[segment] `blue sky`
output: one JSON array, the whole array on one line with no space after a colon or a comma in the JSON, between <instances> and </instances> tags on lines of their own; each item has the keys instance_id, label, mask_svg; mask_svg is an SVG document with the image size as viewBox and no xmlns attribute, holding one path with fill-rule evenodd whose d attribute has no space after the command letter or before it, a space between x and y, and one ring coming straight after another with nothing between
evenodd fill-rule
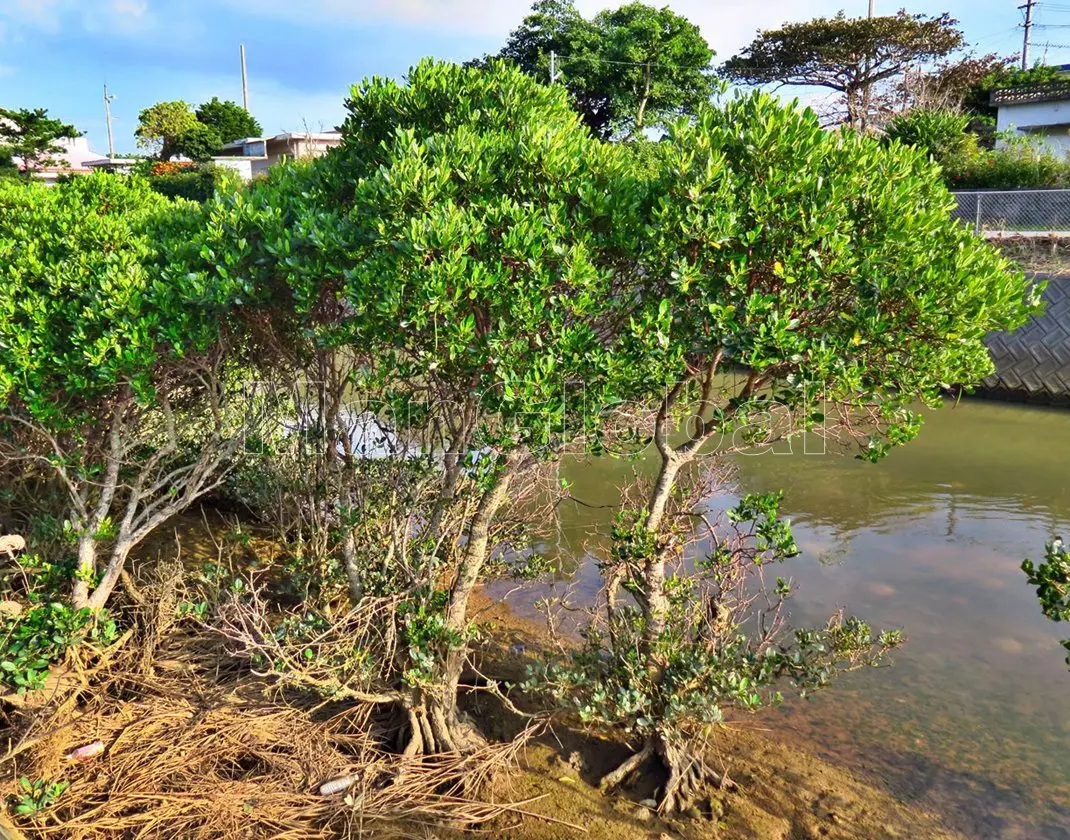
<instances>
[{"instance_id":1,"label":"blue sky","mask_svg":"<svg viewBox=\"0 0 1070 840\"><path fill-rule=\"evenodd\" d=\"M87 132L94 150L107 151L101 90L105 80L116 97L112 107L117 152L132 151L138 111L158 100L182 99L195 104L215 96L241 101L238 43L246 43L251 108L267 132L330 128L343 118L342 101L351 85L370 75L399 75L424 55L460 60L496 50L529 8L529 0L147 0L0 0L0 107L44 107ZM865 14L865 0L844 2L773 0L669 0L668 5L697 23L721 58L726 58L751 39L756 29L838 11ZM951 12L979 52L1015 53L1021 48L1019 0L956 0L935 5L929 0L908 6L912 12ZM1070 12L1070 0L1038 5L1033 43L1070 44ZM581 10L589 15L620 0L578 0ZM1051 63L1070 62L1070 48L1051 47L1046 56ZM877 13L893 13L902 4L877 0ZM1034 46L1033 57L1044 57L1044 47Z\"/></svg>"}]
</instances>

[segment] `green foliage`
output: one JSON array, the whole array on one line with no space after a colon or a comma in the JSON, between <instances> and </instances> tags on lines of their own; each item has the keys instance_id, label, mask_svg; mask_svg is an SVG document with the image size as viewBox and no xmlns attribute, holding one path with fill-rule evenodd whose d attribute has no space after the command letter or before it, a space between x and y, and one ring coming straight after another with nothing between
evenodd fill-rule
<instances>
[{"instance_id":1,"label":"green foliage","mask_svg":"<svg viewBox=\"0 0 1070 840\"><path fill-rule=\"evenodd\" d=\"M536 447L556 444L561 429L579 430L597 418L598 395L585 401L577 389L562 389L561 381L584 382L589 390L604 387L605 350L591 325L612 290L614 253L637 231L621 215L635 198L623 152L592 139L571 110L564 89L540 85L517 69L497 65L490 71L424 62L411 71L406 84L376 78L353 91L341 149L317 163L277 168L267 180L213 208L211 252L225 256L214 269L244 284L246 293L272 290L265 303L291 302L293 317L323 344L354 347L394 388L397 422L426 422L418 403L405 396L406 382L458 406L472 399L496 421L481 428L484 442L504 441ZM319 307L324 295L347 304L326 322ZM578 425L564 418L580 411Z\"/></svg>"},{"instance_id":2,"label":"green foliage","mask_svg":"<svg viewBox=\"0 0 1070 840\"><path fill-rule=\"evenodd\" d=\"M651 394L717 355L766 379L774 391L762 400L794 409L792 428L805 426L818 394L840 409L865 413L877 437L892 445L905 442L916 430L915 399L935 404L946 383L975 383L992 369L983 339L988 330L1014 330L1036 309L1038 298L1015 267L949 217L954 203L926 155L900 145L888 145L850 131L837 136L823 130L813 113L786 107L767 95L753 94L701 113L697 121L675 124L666 143L666 164L650 186L655 197L641 253L644 305L628 309L637 363L621 367L630 387ZM739 424L739 409L729 404L709 422Z\"/></svg>"},{"instance_id":3,"label":"green foliage","mask_svg":"<svg viewBox=\"0 0 1070 840\"><path fill-rule=\"evenodd\" d=\"M887 126L886 137L920 149L940 164L945 183L951 189L992 189L1057 188L1070 186L1070 161L1054 152L1043 142L1011 132L1000 136L996 149L982 149L971 118L968 114L918 109L894 117Z\"/></svg>"},{"instance_id":4,"label":"green foliage","mask_svg":"<svg viewBox=\"0 0 1070 840\"><path fill-rule=\"evenodd\" d=\"M406 644L411 665L403 673L403 683L413 687L433 687L439 675L441 666L450 650L458 649L467 641L464 634L448 626L446 615L449 593L445 591L422 591L401 602L398 607L399 624L403 631L402 637Z\"/></svg>"},{"instance_id":5,"label":"green foliage","mask_svg":"<svg viewBox=\"0 0 1070 840\"><path fill-rule=\"evenodd\" d=\"M947 111L918 109L897 115L891 120L886 128L886 138L919 148L941 165L956 156L969 154L976 142L967 132L969 116Z\"/></svg>"},{"instance_id":6,"label":"green foliage","mask_svg":"<svg viewBox=\"0 0 1070 840\"><path fill-rule=\"evenodd\" d=\"M70 782L64 781L52 781L41 779L31 780L24 776L19 779L20 794L16 797L14 810L17 815L30 817L47 810L52 807L59 798L70 786Z\"/></svg>"},{"instance_id":7,"label":"green foliage","mask_svg":"<svg viewBox=\"0 0 1070 840\"><path fill-rule=\"evenodd\" d=\"M1044 615L1053 621L1070 621L1070 553L1065 548L1061 539L1057 538L1047 545L1045 561L1037 565L1027 559L1022 562L1022 569L1028 577L1029 584L1035 587ZM1070 651L1070 639L1062 641L1063 646ZM1070 652L1066 663L1070 666Z\"/></svg>"},{"instance_id":8,"label":"green foliage","mask_svg":"<svg viewBox=\"0 0 1070 840\"><path fill-rule=\"evenodd\" d=\"M235 449L238 434L226 413L225 378L235 359L222 359L221 302L214 289L188 270L191 232L201 221L196 205L169 201L140 179L97 174L47 188L0 184L0 421L4 433L0 457L32 467L37 478L60 490L68 507L62 512L80 561L73 585L74 605L100 607L115 584L129 549L211 486L215 470ZM103 544L111 553L103 576L98 578L96 551ZM88 588L99 581L91 604Z\"/></svg>"},{"instance_id":9,"label":"green foliage","mask_svg":"<svg viewBox=\"0 0 1070 840\"><path fill-rule=\"evenodd\" d=\"M970 86L964 98L963 108L970 113L994 123L998 109L990 103L991 92L997 89L1025 85L1046 84L1065 80L1065 73L1057 67L1039 64L1023 70L1018 66L1011 65L1005 62L996 62Z\"/></svg>"},{"instance_id":10,"label":"green foliage","mask_svg":"<svg viewBox=\"0 0 1070 840\"><path fill-rule=\"evenodd\" d=\"M33 170L53 163L52 156L64 150L56 141L60 139L80 137L81 133L74 126L47 116L47 109L0 109L0 151L10 164L12 156L20 158L23 170Z\"/></svg>"},{"instance_id":11,"label":"green foliage","mask_svg":"<svg viewBox=\"0 0 1070 840\"><path fill-rule=\"evenodd\" d=\"M170 150L173 155L182 156L190 160L199 162L208 160L222 148L221 138L216 128L197 122L176 136L171 143Z\"/></svg>"},{"instance_id":12,"label":"green foliage","mask_svg":"<svg viewBox=\"0 0 1070 840\"><path fill-rule=\"evenodd\" d=\"M177 154L176 143L179 137L189 131L197 128L198 121L189 104L182 100L159 102L139 112L139 123L135 133L138 147L153 151L159 159L165 161Z\"/></svg>"},{"instance_id":13,"label":"green foliage","mask_svg":"<svg viewBox=\"0 0 1070 840\"><path fill-rule=\"evenodd\" d=\"M184 212L151 190L143 180L96 174L50 188L0 185L0 408L20 409L58 430L79 424L96 403L126 381L145 397L149 394L152 370L166 342L177 348L194 346L205 337L185 303L182 290L159 282L151 270L170 211Z\"/></svg>"},{"instance_id":14,"label":"green foliage","mask_svg":"<svg viewBox=\"0 0 1070 840\"><path fill-rule=\"evenodd\" d=\"M51 666L62 659L68 649L86 640L108 645L117 639L116 624L105 616L93 616L88 609L75 609L61 602L49 602L33 605L22 616L0 616L0 682L21 693L44 687Z\"/></svg>"},{"instance_id":15,"label":"green foliage","mask_svg":"<svg viewBox=\"0 0 1070 840\"><path fill-rule=\"evenodd\" d=\"M1070 184L1070 161L1054 152L1045 144L1027 136L1011 134L1002 136L998 148L987 150L967 147L964 153L952 156L943 163L945 181L951 189L970 189L1067 188Z\"/></svg>"},{"instance_id":16,"label":"green foliage","mask_svg":"<svg viewBox=\"0 0 1070 840\"><path fill-rule=\"evenodd\" d=\"M752 85L780 84L824 87L842 93L846 124L863 127L869 119L863 94L877 84L902 73L907 66L922 64L945 57L964 45L963 35L948 14L932 17L913 15L901 9L896 15L867 18L848 18L842 11L834 17L787 24L779 29L763 31L742 52L725 62L722 72L729 79Z\"/></svg>"},{"instance_id":17,"label":"green foliage","mask_svg":"<svg viewBox=\"0 0 1070 840\"><path fill-rule=\"evenodd\" d=\"M241 107L230 101L220 101L216 96L208 102L204 103L194 112L189 104L181 100L157 103L139 113L139 125L135 132L138 146L153 151L159 160L167 161L176 156L183 156L194 161L203 161L218 153L225 143L251 136L257 136L262 132L259 123Z\"/></svg>"},{"instance_id":18,"label":"green foliage","mask_svg":"<svg viewBox=\"0 0 1070 840\"><path fill-rule=\"evenodd\" d=\"M203 163L195 167L184 168L174 172L147 175L146 179L153 190L162 195L172 198L180 198L203 203L213 197L218 189L227 182L230 173L223 167L207 163Z\"/></svg>"},{"instance_id":19,"label":"green foliage","mask_svg":"<svg viewBox=\"0 0 1070 840\"><path fill-rule=\"evenodd\" d=\"M616 9L603 11L590 20L582 18L571 1L539 0L497 55L542 81L549 79L551 51L558 55L556 70L588 127L600 137L637 134L644 126L660 126L668 119L682 113L692 113L719 88L710 71L713 52L695 25L666 7L661 9L638 2L628 3Z\"/></svg>"},{"instance_id":20,"label":"green foliage","mask_svg":"<svg viewBox=\"0 0 1070 840\"><path fill-rule=\"evenodd\" d=\"M564 658L548 660L530 670L526 690L547 694L577 713L583 724L616 728L645 738L656 734L674 742L722 720L729 709L752 711L780 702L784 684L804 694L827 685L837 670L873 664L901 639L894 631L874 639L868 625L859 619L835 617L823 628L797 630L779 638L760 629L767 625L758 615L775 615L790 594L786 586L765 593L755 570L799 553L788 523L779 516L780 494L748 494L729 513L730 530L718 533L713 554L700 560L692 570L668 578L665 588L668 602L663 628L651 640L646 612L638 607L624 606L584 630L584 644ZM622 511L613 532L613 564L642 564L660 551L659 539L640 524L645 511ZM640 587L633 592L641 605L645 594ZM741 588L738 581L749 574L752 582Z\"/></svg>"},{"instance_id":21,"label":"green foliage","mask_svg":"<svg viewBox=\"0 0 1070 840\"><path fill-rule=\"evenodd\" d=\"M262 135L262 128L258 121L242 107L232 101L221 101L216 96L209 101L202 104L196 109L195 116L201 124L214 130L219 139L221 145L249 137L256 137Z\"/></svg>"}]
</instances>

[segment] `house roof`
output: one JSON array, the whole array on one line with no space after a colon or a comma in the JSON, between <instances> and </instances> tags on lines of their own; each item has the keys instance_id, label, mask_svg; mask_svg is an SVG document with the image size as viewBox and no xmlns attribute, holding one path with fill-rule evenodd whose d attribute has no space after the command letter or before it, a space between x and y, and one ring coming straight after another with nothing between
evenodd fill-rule
<instances>
[{"instance_id":1,"label":"house roof","mask_svg":"<svg viewBox=\"0 0 1070 840\"><path fill-rule=\"evenodd\" d=\"M223 149L239 149L249 144L261 142L284 141L295 139L320 140L327 140L340 139L341 135L338 130L323 132L285 132L273 136L249 137L240 139L224 144Z\"/></svg>"}]
</instances>

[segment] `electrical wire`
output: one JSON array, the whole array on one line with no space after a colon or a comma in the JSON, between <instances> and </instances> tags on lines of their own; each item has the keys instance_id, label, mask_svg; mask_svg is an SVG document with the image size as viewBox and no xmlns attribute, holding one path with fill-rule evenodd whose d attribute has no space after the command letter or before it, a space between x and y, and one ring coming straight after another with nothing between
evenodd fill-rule
<instances>
[{"instance_id":1,"label":"electrical wire","mask_svg":"<svg viewBox=\"0 0 1070 840\"><path fill-rule=\"evenodd\" d=\"M594 56L575 56L555 54L555 60L566 59L571 59L575 61L595 61L608 64L643 67L649 66L654 67L663 67L684 70L708 70L713 69L713 65L693 66L672 64L661 62L636 62L612 60Z\"/></svg>"}]
</instances>

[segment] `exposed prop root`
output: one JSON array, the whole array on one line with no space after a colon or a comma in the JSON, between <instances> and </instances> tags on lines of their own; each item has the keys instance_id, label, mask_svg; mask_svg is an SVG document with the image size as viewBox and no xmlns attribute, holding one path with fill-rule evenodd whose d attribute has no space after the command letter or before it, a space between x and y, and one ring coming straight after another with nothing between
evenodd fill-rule
<instances>
[{"instance_id":1,"label":"exposed prop root","mask_svg":"<svg viewBox=\"0 0 1070 840\"><path fill-rule=\"evenodd\" d=\"M662 793L658 806L658 812L664 815L687 810L708 784L722 789L735 790L737 786L727 776L718 773L708 766L701 755L701 751L691 752L681 744L673 744L659 737L655 745L658 754L669 771L669 778Z\"/></svg>"},{"instance_id":2,"label":"exposed prop root","mask_svg":"<svg viewBox=\"0 0 1070 840\"><path fill-rule=\"evenodd\" d=\"M682 745L672 745L660 737L648 739L640 750L634 753L616 768L602 777L598 786L603 793L611 793L629 780L650 759L657 757L668 770L669 776L658 804L658 813L669 814L687 810L705 787L711 785L720 789L735 790L737 786L728 777L713 770L701 757L701 751L689 751Z\"/></svg>"},{"instance_id":3,"label":"exposed prop root","mask_svg":"<svg viewBox=\"0 0 1070 840\"><path fill-rule=\"evenodd\" d=\"M453 723L440 706L430 705L405 708L405 719L400 730L398 741L399 750L403 756L433 755L443 753L473 753L487 746L487 741L463 715L453 719Z\"/></svg>"},{"instance_id":4,"label":"exposed prop root","mask_svg":"<svg viewBox=\"0 0 1070 840\"><path fill-rule=\"evenodd\" d=\"M615 769L602 777L599 783L600 790L604 793L609 793L614 791L618 788L640 769L643 764L655 755L655 746L652 740L647 740L639 751L635 752Z\"/></svg>"}]
</instances>

